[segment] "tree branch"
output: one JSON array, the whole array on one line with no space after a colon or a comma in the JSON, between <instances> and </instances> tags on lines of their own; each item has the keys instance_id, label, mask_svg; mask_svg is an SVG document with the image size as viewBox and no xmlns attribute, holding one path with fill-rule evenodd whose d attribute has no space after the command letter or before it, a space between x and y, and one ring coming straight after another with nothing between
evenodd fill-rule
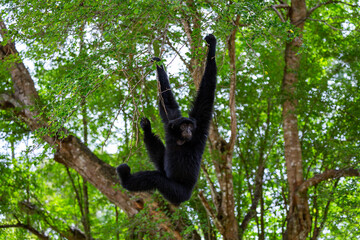
<instances>
[{"instance_id":1,"label":"tree branch","mask_svg":"<svg viewBox=\"0 0 360 240\"><path fill-rule=\"evenodd\" d=\"M210 187L211 197L212 195L212 200L215 206L216 210L216 212L219 212L219 209L218 209L220 205L219 203L220 201L220 197L216 190L214 185L210 178L209 174L207 170L204 165L205 164L201 164L201 167L204 173L206 179Z\"/></svg>"},{"instance_id":2,"label":"tree branch","mask_svg":"<svg viewBox=\"0 0 360 240\"><path fill-rule=\"evenodd\" d=\"M310 16L314 11L322 6L330 4L336 4L338 3L347 5L351 7L360 7L357 5L353 5L345 2L339 1L335 1L331 0L323 3L320 3L314 7L310 9L307 13L307 16Z\"/></svg>"},{"instance_id":3,"label":"tree branch","mask_svg":"<svg viewBox=\"0 0 360 240\"><path fill-rule=\"evenodd\" d=\"M23 224L19 222L20 223L15 224L5 225L0 225L0 229L3 228L22 228L27 230L36 236L41 240L49 240L50 238L37 230L31 226L29 225Z\"/></svg>"},{"instance_id":4,"label":"tree branch","mask_svg":"<svg viewBox=\"0 0 360 240\"><path fill-rule=\"evenodd\" d=\"M275 8L290 8L290 7L287 3L283 3L281 4L273 5L270 7Z\"/></svg>"},{"instance_id":5,"label":"tree branch","mask_svg":"<svg viewBox=\"0 0 360 240\"><path fill-rule=\"evenodd\" d=\"M317 19L313 19L308 17L307 19L311 21L314 21L323 23L328 26L332 29L338 31L344 31L344 30L336 28L327 23L326 21Z\"/></svg>"},{"instance_id":6,"label":"tree branch","mask_svg":"<svg viewBox=\"0 0 360 240\"><path fill-rule=\"evenodd\" d=\"M181 61L182 61L189 71L190 72L194 71L193 70L192 66L182 57L180 53L171 43L168 37L166 38L167 42L166 42L170 47L179 57Z\"/></svg>"},{"instance_id":7,"label":"tree branch","mask_svg":"<svg viewBox=\"0 0 360 240\"><path fill-rule=\"evenodd\" d=\"M49 213L35 205L28 202L20 202L19 205L22 210L26 213L31 215L35 215L43 219L49 226L52 229L63 237L70 240L85 240L86 238L85 234L77 228L71 227L68 226L67 223L62 220L56 218L52 218L49 214Z\"/></svg>"},{"instance_id":8,"label":"tree branch","mask_svg":"<svg viewBox=\"0 0 360 240\"><path fill-rule=\"evenodd\" d=\"M337 179L330 194L329 199L327 203L323 212L323 216L322 220L319 227L318 225L317 227L316 221L314 224L314 228L313 235L311 239L311 240L315 240L319 238L318 237L320 233L324 227L327 220L327 216L330 208L330 205L333 200L333 196L339 182L339 179ZM317 211L316 211L317 213L319 212Z\"/></svg>"},{"instance_id":9,"label":"tree branch","mask_svg":"<svg viewBox=\"0 0 360 240\"><path fill-rule=\"evenodd\" d=\"M279 17L283 23L284 21L285 23L285 21L281 13L277 10L276 5L272 5L271 7Z\"/></svg>"},{"instance_id":10,"label":"tree branch","mask_svg":"<svg viewBox=\"0 0 360 240\"><path fill-rule=\"evenodd\" d=\"M229 143L229 151L232 153L235 145L237 132L236 110L236 103L235 99L236 89L236 79L237 81L236 74L236 48L235 44L236 36L237 31L240 20L240 16L239 14L234 22L234 26L235 26L229 37L228 42L228 47L230 62L231 75L230 78L230 92L229 96L230 118L230 125L231 133ZM231 159L233 158L229 158L227 159Z\"/></svg>"},{"instance_id":11,"label":"tree branch","mask_svg":"<svg viewBox=\"0 0 360 240\"><path fill-rule=\"evenodd\" d=\"M324 172L320 174L318 174L302 183L299 187L298 187L296 192L299 194L306 193L307 189L329 179L336 179L342 177L360 177L360 171L356 169L352 168L348 168L350 169L334 170L327 170Z\"/></svg>"},{"instance_id":12,"label":"tree branch","mask_svg":"<svg viewBox=\"0 0 360 240\"><path fill-rule=\"evenodd\" d=\"M214 213L212 209L204 196L202 191L200 191L198 195L198 196L202 203L209 217L210 216L212 218L217 228L221 234L224 234L225 230L223 226Z\"/></svg>"},{"instance_id":13,"label":"tree branch","mask_svg":"<svg viewBox=\"0 0 360 240\"><path fill-rule=\"evenodd\" d=\"M270 124L271 104L270 99L268 99L267 114L266 127L265 134L262 141L260 148L259 155L259 164L255 177L254 181L255 183L255 187L251 206L244 218L242 222L240 227L243 233L245 231L248 225L252 218L256 215L256 211L258 204L259 200L263 198L262 194L263 184L263 179L265 167L269 155L265 156L264 152L266 148L266 145L269 134L270 128ZM269 148L269 154L270 152L275 142L274 140Z\"/></svg>"},{"instance_id":14,"label":"tree branch","mask_svg":"<svg viewBox=\"0 0 360 240\"><path fill-rule=\"evenodd\" d=\"M192 36L191 37L192 32L191 28L190 23L183 18L181 18L181 22L184 28L185 33L187 37L190 47L194 46L193 45L193 41Z\"/></svg>"},{"instance_id":15,"label":"tree branch","mask_svg":"<svg viewBox=\"0 0 360 240\"><path fill-rule=\"evenodd\" d=\"M0 109L5 109L21 107L21 105L11 94L5 93L1 93L0 96Z\"/></svg>"}]
</instances>

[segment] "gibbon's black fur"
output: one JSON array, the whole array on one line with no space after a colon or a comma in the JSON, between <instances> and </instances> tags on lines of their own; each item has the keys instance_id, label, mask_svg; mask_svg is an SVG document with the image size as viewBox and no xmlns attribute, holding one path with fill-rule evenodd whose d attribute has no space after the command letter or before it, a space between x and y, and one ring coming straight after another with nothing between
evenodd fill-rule
<instances>
[{"instance_id":1,"label":"gibbon's black fur","mask_svg":"<svg viewBox=\"0 0 360 240\"><path fill-rule=\"evenodd\" d=\"M199 176L201 160L206 142L213 109L215 94L217 69L215 60L216 42L216 38L210 34L205 37L208 47L207 61L205 71L199 89L188 118L182 116L177 103L171 90L167 75L162 65L157 65L157 72L161 90L160 95L159 109L166 133L166 148L158 136L152 132L150 122L147 118L143 118L140 123L141 127L144 132L144 140L149 157L154 164L157 170L153 171L143 171L131 174L130 167L126 164L122 164L117 167L117 172L119 176L121 185L126 189L130 191L140 191L157 190L170 202L177 205L189 199ZM159 62L160 58L153 58L153 61Z\"/></svg>"}]
</instances>

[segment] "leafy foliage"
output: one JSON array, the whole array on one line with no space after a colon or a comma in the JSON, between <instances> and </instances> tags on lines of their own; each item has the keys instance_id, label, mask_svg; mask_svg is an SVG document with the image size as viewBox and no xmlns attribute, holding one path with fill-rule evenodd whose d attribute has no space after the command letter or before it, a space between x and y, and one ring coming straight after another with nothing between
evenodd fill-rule
<instances>
[{"instance_id":1,"label":"leafy foliage","mask_svg":"<svg viewBox=\"0 0 360 240\"><path fill-rule=\"evenodd\" d=\"M85 183L78 173L54 162L51 148L37 139L44 135L56 135L64 127L81 139L88 139L87 144L99 158L113 166L123 162L131 162L134 171L152 168L146 156L138 123L142 116L148 117L159 136L164 135L157 111L157 84L154 69L149 60L154 54L164 59L175 94L182 109L186 109L196 91L191 70L201 65L205 52L202 36L211 31L220 40L217 55L218 71L218 84L214 120L223 138L228 141L230 137L229 118L230 67L227 38L233 29L235 16L241 16L236 39L236 97L237 139L232 163L236 219L240 225L247 213L254 197L256 174L260 165L265 164L260 205L256 208L256 215L244 232L244 238L260 238L260 233L265 231L267 239L280 239L285 230L286 216L289 210L286 171L284 159L281 103L284 99L282 88L285 43L300 36L305 40L301 50L301 70L295 96L299 103L297 112L305 176L307 180L328 169L359 168L360 123L359 86L360 73L359 26L359 9L345 4L327 4L316 10L307 21L304 33L299 33L288 21L282 22L270 6L276 1L233 1L232 5L224 1L144 1L124 1L108 0L102 1L2 0L1 15L8 27L9 35L20 51L18 59L7 59L0 61L0 94L14 91L8 70L9 63L22 59L29 68L40 96L39 106L50 127L32 133L12 109L0 109L0 226L20 224L32 227L50 238L63 238L61 234L73 226L84 231L82 210L83 196L81 190ZM324 223L320 237L328 239L354 239L359 236L359 185L356 177L325 181L309 190L313 229ZM91 236L98 239L134 239L169 238L155 231L162 219L152 223L146 209L130 218L106 199L96 188L88 184ZM170 217L173 222L183 219L188 219L187 227L181 234L187 237L195 228L204 239L220 238L219 231L199 200L198 193L202 191L208 200L212 198L207 175L203 172L191 200L183 205ZM31 239L35 237L28 228L0 228L0 239ZM217 188L217 178L212 163L214 155L207 150L204 155L203 162L209 178ZM194 41L190 43L184 29L184 22L193 23L191 36ZM306 1L309 8L316 5L318 1ZM154 202L162 198L155 194ZM79 191L80 201L74 191ZM4 46L8 39L2 39Z\"/></svg>"}]
</instances>

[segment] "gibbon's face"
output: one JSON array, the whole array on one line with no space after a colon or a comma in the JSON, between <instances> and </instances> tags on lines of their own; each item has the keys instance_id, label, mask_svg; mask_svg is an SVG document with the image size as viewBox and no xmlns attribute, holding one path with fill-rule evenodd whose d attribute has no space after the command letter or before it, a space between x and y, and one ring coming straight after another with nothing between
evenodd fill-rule
<instances>
[{"instance_id":1,"label":"gibbon's face","mask_svg":"<svg viewBox=\"0 0 360 240\"><path fill-rule=\"evenodd\" d=\"M169 122L169 126L170 130L177 140L176 141L177 145L182 145L186 142L188 142L192 140L193 134L196 127L195 122L194 120L188 118L182 117L181 118L175 119Z\"/></svg>"},{"instance_id":2,"label":"gibbon's face","mask_svg":"<svg viewBox=\"0 0 360 240\"><path fill-rule=\"evenodd\" d=\"M194 125L191 123L182 123L180 126L181 138L186 141L190 141L191 140L193 135Z\"/></svg>"}]
</instances>

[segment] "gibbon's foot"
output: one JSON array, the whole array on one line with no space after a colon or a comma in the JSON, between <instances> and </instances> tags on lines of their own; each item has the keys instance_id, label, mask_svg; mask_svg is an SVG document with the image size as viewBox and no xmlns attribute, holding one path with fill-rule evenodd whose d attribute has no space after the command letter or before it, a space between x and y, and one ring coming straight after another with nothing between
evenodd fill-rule
<instances>
[{"instance_id":1,"label":"gibbon's foot","mask_svg":"<svg viewBox=\"0 0 360 240\"><path fill-rule=\"evenodd\" d=\"M118 174L120 179L120 183L122 184L131 176L130 171L131 171L130 167L126 164L122 164L120 165L116 168L117 174Z\"/></svg>"},{"instance_id":2,"label":"gibbon's foot","mask_svg":"<svg viewBox=\"0 0 360 240\"><path fill-rule=\"evenodd\" d=\"M140 125L144 132L147 131L151 131L151 124L149 120L145 117L143 117L140 122Z\"/></svg>"},{"instance_id":3,"label":"gibbon's foot","mask_svg":"<svg viewBox=\"0 0 360 240\"><path fill-rule=\"evenodd\" d=\"M207 42L207 43L211 45L212 44L216 44L216 39L214 35L210 34L208 35L203 39Z\"/></svg>"}]
</instances>

